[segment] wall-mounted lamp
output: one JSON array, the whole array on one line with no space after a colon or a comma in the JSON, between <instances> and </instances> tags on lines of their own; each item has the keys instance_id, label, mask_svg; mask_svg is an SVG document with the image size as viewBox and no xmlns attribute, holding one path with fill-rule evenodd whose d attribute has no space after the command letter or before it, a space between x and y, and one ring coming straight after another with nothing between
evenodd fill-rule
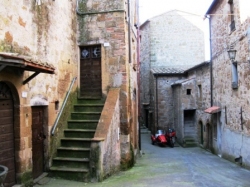
<instances>
[{"instance_id":1,"label":"wall-mounted lamp","mask_svg":"<svg viewBox=\"0 0 250 187\"><path fill-rule=\"evenodd\" d=\"M226 52L228 52L229 57L233 64L236 64L238 62L236 61L235 60L237 50L231 49L230 49Z\"/></svg>"}]
</instances>

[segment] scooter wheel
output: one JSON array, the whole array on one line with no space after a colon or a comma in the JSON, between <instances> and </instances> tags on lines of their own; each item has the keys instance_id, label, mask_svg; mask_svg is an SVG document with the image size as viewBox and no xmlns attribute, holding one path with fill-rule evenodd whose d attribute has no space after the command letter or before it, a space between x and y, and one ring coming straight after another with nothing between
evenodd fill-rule
<instances>
[{"instance_id":1,"label":"scooter wheel","mask_svg":"<svg viewBox=\"0 0 250 187\"><path fill-rule=\"evenodd\" d=\"M170 147L173 148L174 147L174 143L171 139L170 143Z\"/></svg>"},{"instance_id":2,"label":"scooter wheel","mask_svg":"<svg viewBox=\"0 0 250 187\"><path fill-rule=\"evenodd\" d=\"M153 140L151 141L152 145L155 145L155 142Z\"/></svg>"}]
</instances>

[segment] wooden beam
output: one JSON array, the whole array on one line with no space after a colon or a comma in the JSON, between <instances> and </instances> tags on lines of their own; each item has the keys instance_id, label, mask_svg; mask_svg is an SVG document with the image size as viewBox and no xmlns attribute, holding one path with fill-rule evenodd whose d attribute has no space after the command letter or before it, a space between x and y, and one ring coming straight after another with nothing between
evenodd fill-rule
<instances>
[{"instance_id":1,"label":"wooden beam","mask_svg":"<svg viewBox=\"0 0 250 187\"><path fill-rule=\"evenodd\" d=\"M25 80L23 81L23 85L25 85L27 83L39 74L41 72L36 72L34 73L29 77Z\"/></svg>"},{"instance_id":2,"label":"wooden beam","mask_svg":"<svg viewBox=\"0 0 250 187\"><path fill-rule=\"evenodd\" d=\"M2 71L6 66L7 65L4 65L0 66L0 71Z\"/></svg>"}]
</instances>

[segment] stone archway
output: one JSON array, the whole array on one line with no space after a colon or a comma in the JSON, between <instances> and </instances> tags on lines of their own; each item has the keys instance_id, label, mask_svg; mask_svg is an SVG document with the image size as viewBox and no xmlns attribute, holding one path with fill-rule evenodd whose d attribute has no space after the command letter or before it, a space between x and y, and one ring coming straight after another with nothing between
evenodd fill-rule
<instances>
[{"instance_id":1,"label":"stone archway","mask_svg":"<svg viewBox=\"0 0 250 187\"><path fill-rule=\"evenodd\" d=\"M17 133L18 135L17 128L18 130L20 125L19 108L19 99L18 94L16 89L11 83L7 82L0 81L0 127L1 131L0 136L0 148L1 146L0 155L0 164L4 165L9 168L8 169L8 176L5 181L4 186L9 187L9 186L13 186L17 182L16 175L17 171L16 169L17 167L16 156L17 148L20 147L16 145L17 143Z\"/></svg>"}]
</instances>

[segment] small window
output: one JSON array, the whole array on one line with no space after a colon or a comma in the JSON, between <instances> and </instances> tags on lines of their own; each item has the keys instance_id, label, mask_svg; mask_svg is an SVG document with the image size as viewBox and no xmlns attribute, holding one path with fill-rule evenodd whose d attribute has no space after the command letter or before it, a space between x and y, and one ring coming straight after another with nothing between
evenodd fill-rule
<instances>
[{"instance_id":1,"label":"small window","mask_svg":"<svg viewBox=\"0 0 250 187\"><path fill-rule=\"evenodd\" d=\"M187 95L191 95L191 89L187 89Z\"/></svg>"},{"instance_id":2,"label":"small window","mask_svg":"<svg viewBox=\"0 0 250 187\"><path fill-rule=\"evenodd\" d=\"M55 101L55 110L58 110L59 108L59 101L57 101L59 100Z\"/></svg>"},{"instance_id":3,"label":"small window","mask_svg":"<svg viewBox=\"0 0 250 187\"><path fill-rule=\"evenodd\" d=\"M200 101L201 99L202 101L202 86L200 85L198 85L198 91L199 97L198 95Z\"/></svg>"},{"instance_id":4,"label":"small window","mask_svg":"<svg viewBox=\"0 0 250 187\"><path fill-rule=\"evenodd\" d=\"M101 46L99 45L97 46L87 46L80 48L81 58L82 59L97 58L101 58Z\"/></svg>"}]
</instances>

